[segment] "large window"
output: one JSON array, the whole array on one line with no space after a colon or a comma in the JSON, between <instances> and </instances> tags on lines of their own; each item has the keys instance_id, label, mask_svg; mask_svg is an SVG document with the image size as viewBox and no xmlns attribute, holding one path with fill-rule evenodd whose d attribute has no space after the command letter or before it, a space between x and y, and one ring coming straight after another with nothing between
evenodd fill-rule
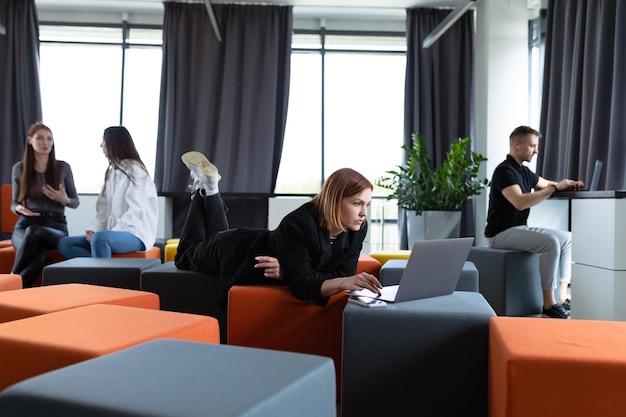
<instances>
[{"instance_id":1,"label":"large window","mask_svg":"<svg viewBox=\"0 0 626 417\"><path fill-rule=\"evenodd\" d=\"M327 176L338 168L351 167L362 173L373 181L401 162L401 148L403 132L404 79L406 42L403 34L368 34L344 32L311 32L295 33L293 39L292 63L289 108L284 146L276 189L277 193L316 193Z\"/></svg>"},{"instance_id":2,"label":"large window","mask_svg":"<svg viewBox=\"0 0 626 417\"><path fill-rule=\"evenodd\" d=\"M322 31L294 33L292 45L292 61L289 107L284 145L276 189L276 193L299 194L313 194L318 192L325 178L340 167L351 167L368 177L372 182L402 162L404 102L404 84L406 61L406 41L403 33L358 33L357 32ZM377 187L374 192L375 198L370 209L369 221L370 225L369 250L398 249L397 203L383 198L388 192Z\"/></svg>"},{"instance_id":3,"label":"large window","mask_svg":"<svg viewBox=\"0 0 626 417\"><path fill-rule=\"evenodd\" d=\"M327 176L338 168L351 166L373 181L401 163L402 154L404 82L406 41L403 33L322 31L297 31L293 38L290 94L286 133L276 190L277 194L316 194ZM154 174L160 88L162 29L143 25L78 25L43 23L40 28L41 82L44 120L54 132L58 158L71 163L79 193L99 193L107 163L100 147L103 129L113 125L123 125L128 128L149 171ZM371 249L397 248L396 203L384 200L385 190L376 188L376 198L371 208Z\"/></svg>"},{"instance_id":4,"label":"large window","mask_svg":"<svg viewBox=\"0 0 626 417\"><path fill-rule=\"evenodd\" d=\"M57 157L71 164L78 191L82 193L98 193L102 185L107 162L100 147L103 132L106 127L122 124L129 129L143 160L150 172L154 172L159 103L162 33L160 28L132 27L122 24L118 27L78 26L42 24L40 28L41 89L44 121L54 132Z\"/></svg>"}]
</instances>

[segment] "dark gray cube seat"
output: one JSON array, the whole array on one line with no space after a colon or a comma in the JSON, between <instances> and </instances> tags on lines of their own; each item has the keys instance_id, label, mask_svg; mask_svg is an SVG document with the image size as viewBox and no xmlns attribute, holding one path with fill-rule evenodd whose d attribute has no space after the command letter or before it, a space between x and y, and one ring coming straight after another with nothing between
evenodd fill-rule
<instances>
[{"instance_id":1,"label":"dark gray cube seat","mask_svg":"<svg viewBox=\"0 0 626 417\"><path fill-rule=\"evenodd\" d=\"M80 283L139 290L140 286L140 275L143 270L156 266L162 262L158 259L146 258L74 258L46 266L43 271L42 278L42 285L48 285L72 283Z\"/></svg>"},{"instance_id":2,"label":"dark gray cube seat","mask_svg":"<svg viewBox=\"0 0 626 417\"><path fill-rule=\"evenodd\" d=\"M0 394L0 409L3 417L82 417L87 416L110 417L198 417L202 416L289 417L326 417L335 415L335 374L333 360L325 357L288 352L175 340L159 339L40 375L9 387Z\"/></svg>"},{"instance_id":3,"label":"dark gray cube seat","mask_svg":"<svg viewBox=\"0 0 626 417\"><path fill-rule=\"evenodd\" d=\"M395 285L399 284L401 278L407 264L408 260L404 259L393 259L387 261L381 268L380 275L380 279L383 286ZM458 291L468 291L479 292L479 273L473 262L466 261L464 265L455 290Z\"/></svg>"},{"instance_id":4,"label":"dark gray cube seat","mask_svg":"<svg viewBox=\"0 0 626 417\"><path fill-rule=\"evenodd\" d=\"M342 417L377 416L487 416L489 321L496 314L481 294L474 292L456 291L450 295L390 304L384 307L368 308L348 303L343 314L342 394Z\"/></svg>"},{"instance_id":5,"label":"dark gray cube seat","mask_svg":"<svg viewBox=\"0 0 626 417\"><path fill-rule=\"evenodd\" d=\"M141 271L141 278L140 289L159 294L161 309L171 311L205 315L218 319L220 326L220 333L221 343L226 343L227 326L226 319L226 310L220 307L220 293L219 278L201 273L179 269L175 266L174 262L168 262Z\"/></svg>"},{"instance_id":6,"label":"dark gray cube seat","mask_svg":"<svg viewBox=\"0 0 626 417\"><path fill-rule=\"evenodd\" d=\"M488 248L490 247L472 247L468 256L468 260L474 263L479 272L480 278L480 292L491 305L498 315L511 316L527 316L540 314L543 307L543 296L539 273L539 258L538 254L514 250Z\"/></svg>"}]
</instances>

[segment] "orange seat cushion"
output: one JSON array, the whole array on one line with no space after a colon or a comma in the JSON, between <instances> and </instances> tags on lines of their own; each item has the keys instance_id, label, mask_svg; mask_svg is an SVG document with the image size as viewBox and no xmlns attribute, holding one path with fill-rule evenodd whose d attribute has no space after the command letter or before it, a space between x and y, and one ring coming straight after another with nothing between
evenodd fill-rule
<instances>
[{"instance_id":1,"label":"orange seat cushion","mask_svg":"<svg viewBox=\"0 0 626 417\"><path fill-rule=\"evenodd\" d=\"M623 416L626 409L626 397L623 392L623 382L626 378L626 322L593 321L587 320L567 320L513 317L495 317L489 320L489 417L529 417L558 415L572 417L600 416L604 417Z\"/></svg>"},{"instance_id":2,"label":"orange seat cushion","mask_svg":"<svg viewBox=\"0 0 626 417\"><path fill-rule=\"evenodd\" d=\"M337 398L339 398L340 390L342 339L342 325L343 311L347 302L347 297L344 292L331 297L328 305L323 308L298 299L285 286L248 285L250 286L233 286L229 292L227 320L227 344L312 354L329 357L334 360L337 382Z\"/></svg>"},{"instance_id":3,"label":"orange seat cushion","mask_svg":"<svg viewBox=\"0 0 626 417\"><path fill-rule=\"evenodd\" d=\"M22 289L23 283L20 275L16 274L0 274L0 291L8 291Z\"/></svg>"},{"instance_id":4,"label":"orange seat cushion","mask_svg":"<svg viewBox=\"0 0 626 417\"><path fill-rule=\"evenodd\" d=\"M364 272L370 273L380 280L380 271L382 264L378 260L367 254L361 253L358 260L357 269L357 273Z\"/></svg>"},{"instance_id":5,"label":"orange seat cushion","mask_svg":"<svg viewBox=\"0 0 626 417\"><path fill-rule=\"evenodd\" d=\"M0 248L0 274L10 274L13 267L15 256L16 250L11 246ZM49 259L48 264L56 263L64 260L64 258L57 249L48 251ZM41 272L35 282L34 280L33 286L41 286Z\"/></svg>"},{"instance_id":6,"label":"orange seat cushion","mask_svg":"<svg viewBox=\"0 0 626 417\"><path fill-rule=\"evenodd\" d=\"M7 274L11 273L13 266L15 258L15 249L11 246L8 246L0 248L0 273Z\"/></svg>"},{"instance_id":7,"label":"orange seat cushion","mask_svg":"<svg viewBox=\"0 0 626 417\"><path fill-rule=\"evenodd\" d=\"M112 255L113 258L142 258L161 259L161 251L158 246L154 246L145 251L141 251L125 253L113 254Z\"/></svg>"},{"instance_id":8,"label":"orange seat cushion","mask_svg":"<svg viewBox=\"0 0 626 417\"><path fill-rule=\"evenodd\" d=\"M0 292L0 323L77 307L94 304L107 304L128 306L158 310L160 306L158 295L150 292L84 284L61 284L48 286L28 288L15 291Z\"/></svg>"},{"instance_id":9,"label":"orange seat cushion","mask_svg":"<svg viewBox=\"0 0 626 417\"><path fill-rule=\"evenodd\" d=\"M10 208L12 199L12 188L11 184L2 184L0 194L0 233L12 233L14 227L19 217L18 215L12 212Z\"/></svg>"},{"instance_id":10,"label":"orange seat cushion","mask_svg":"<svg viewBox=\"0 0 626 417\"><path fill-rule=\"evenodd\" d=\"M104 355L155 339L166 338L213 343L219 343L219 325L214 317L115 305L90 305L0 324L0 390L27 378L89 359Z\"/></svg>"}]
</instances>

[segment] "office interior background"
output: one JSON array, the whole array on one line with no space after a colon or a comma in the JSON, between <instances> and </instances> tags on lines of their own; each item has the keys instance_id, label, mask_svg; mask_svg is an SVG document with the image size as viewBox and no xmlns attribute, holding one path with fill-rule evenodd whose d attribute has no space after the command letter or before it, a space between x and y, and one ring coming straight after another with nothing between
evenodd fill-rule
<instances>
[{"instance_id":1,"label":"office interior background","mask_svg":"<svg viewBox=\"0 0 626 417\"><path fill-rule=\"evenodd\" d=\"M624 71L624 38L625 7L615 1L575 1L576 6L563 6L564 1L516 0L478 0L468 12L473 20L473 71L471 133L475 149L489 158L481 173L487 178L508 152L508 135L515 126L526 124L543 130L546 144L531 167L550 179L565 177L586 179L596 158L606 161L601 186L608 189L625 189L624 121L626 117L624 81L617 78ZM263 1L267 4L293 5L293 27L291 43L288 108L280 163L274 189L260 198L308 196L317 192L327 174L347 165L365 174L372 182L403 161L401 146L407 139L405 124L405 88L407 68L407 8L432 7L454 10L466 1L444 0L368 0L328 2L319 0L279 2ZM39 29L39 72L42 118L54 131L57 158L71 163L79 193L98 194L107 164L99 146L104 127L122 124L129 129L149 170L155 175L163 56L164 4L159 1L110 1L36 0ZM570 90L557 86L550 74L550 96L544 90L546 50L551 51L550 71L556 68L555 60L568 61L567 51L545 46L549 10L597 20L597 27L588 23L586 36L580 35L581 28L559 28L578 37L571 47L579 52L570 64ZM386 201L386 191L377 187L370 215L370 250L395 249L400 245L396 201ZM486 191L473 201L472 228L480 245L486 210ZM10 179L10 166L3 160L2 173L5 184ZM613 7L613 23L599 10ZM604 43L611 38L609 51L593 46ZM186 195L187 189L181 187L169 196ZM204 17L208 28L211 24L208 12ZM593 95L600 96L590 103L586 100ZM183 164L170 169L184 171ZM202 117L203 109L197 108L197 117Z\"/></svg>"}]
</instances>

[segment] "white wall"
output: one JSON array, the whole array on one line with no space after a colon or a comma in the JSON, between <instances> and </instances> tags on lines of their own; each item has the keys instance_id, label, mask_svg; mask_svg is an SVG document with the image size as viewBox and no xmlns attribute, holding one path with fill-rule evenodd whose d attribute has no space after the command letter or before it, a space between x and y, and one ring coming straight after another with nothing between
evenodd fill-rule
<instances>
[{"instance_id":1,"label":"white wall","mask_svg":"<svg viewBox=\"0 0 626 417\"><path fill-rule=\"evenodd\" d=\"M476 112L475 116L476 130L476 150L487 157L488 161L481 171L481 175L490 178L496 166L504 159L509 150L508 139L511 132L515 127L529 123L528 106L528 17L527 0L496 1L482 0L477 2L475 49L476 97ZM486 223L488 188L477 198L476 221L476 245L484 245L483 233Z\"/></svg>"},{"instance_id":2,"label":"white wall","mask_svg":"<svg viewBox=\"0 0 626 417\"><path fill-rule=\"evenodd\" d=\"M268 199L268 229L273 230L277 228L281 220L288 214L310 200L310 197L288 197L276 197Z\"/></svg>"}]
</instances>

